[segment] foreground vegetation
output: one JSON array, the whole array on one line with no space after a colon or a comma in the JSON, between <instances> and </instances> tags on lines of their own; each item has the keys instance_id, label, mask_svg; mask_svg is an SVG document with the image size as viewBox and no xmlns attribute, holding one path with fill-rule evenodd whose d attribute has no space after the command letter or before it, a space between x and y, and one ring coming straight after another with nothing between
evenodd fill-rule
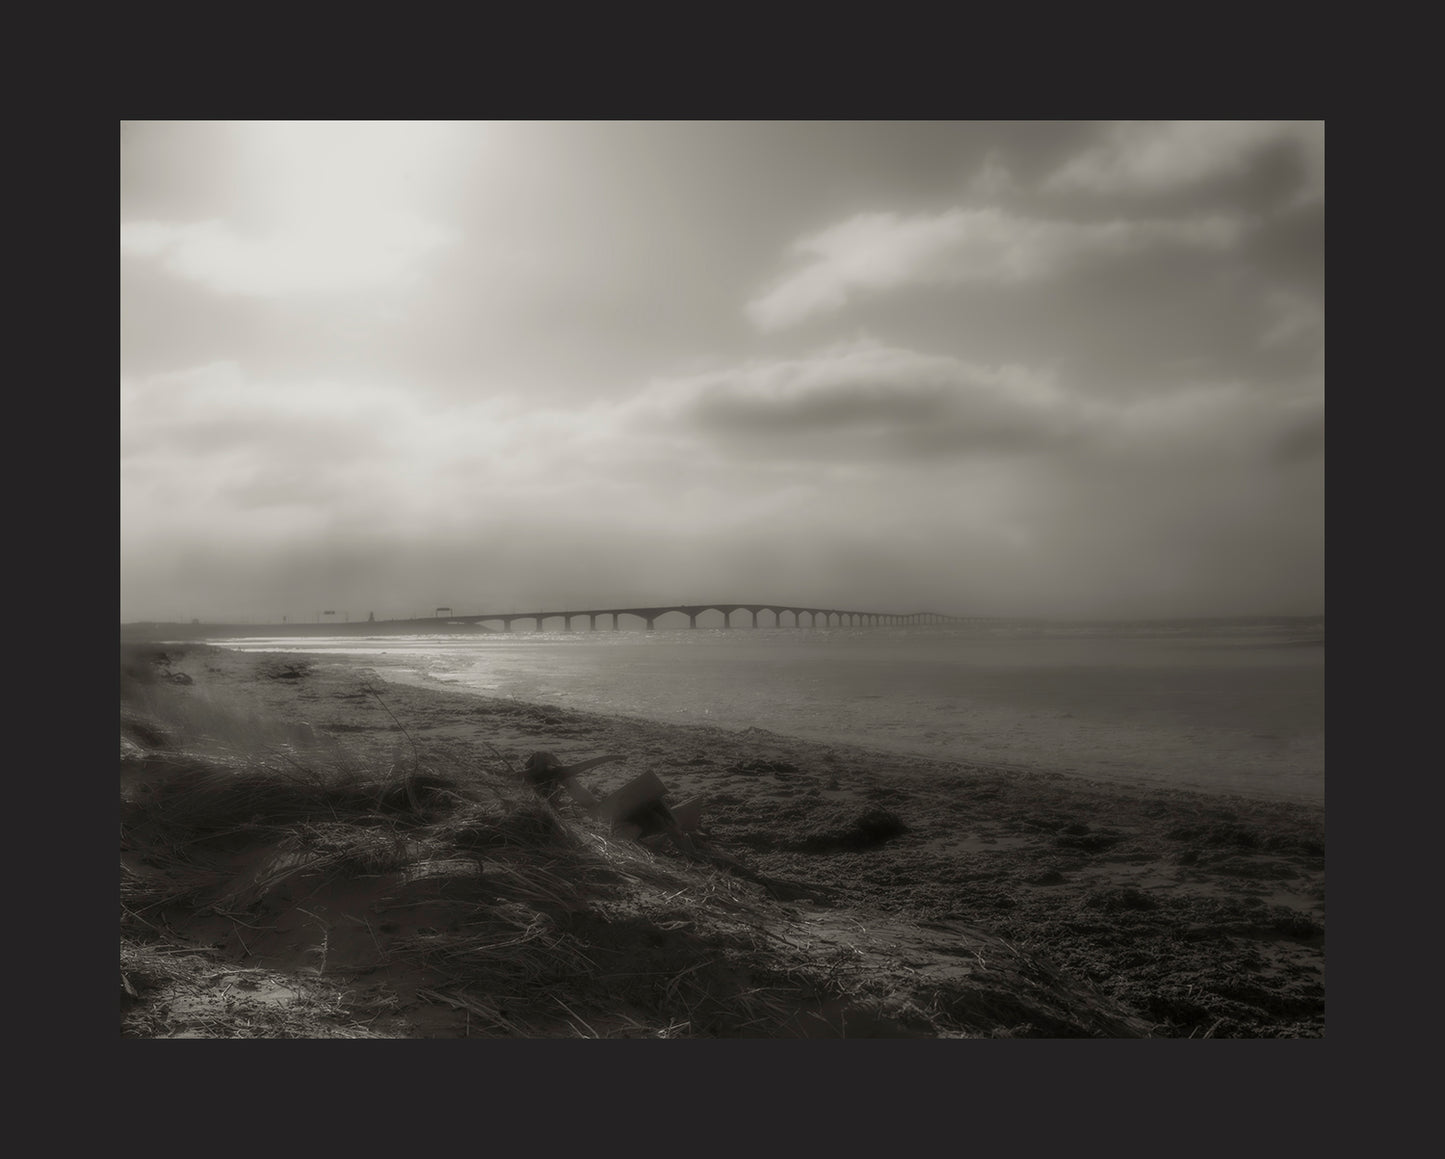
<instances>
[{"instance_id":1,"label":"foreground vegetation","mask_svg":"<svg viewBox=\"0 0 1445 1159\"><path fill-rule=\"evenodd\" d=\"M126 645L121 678L121 1033L141 1037L1079 1037L1311 1037L1323 1034L1323 819L1318 809L1185 793L1133 792L1057 776L916 761L752 731L678 727L380 682L359 667L292 655L250 655L193 645ZM580 809L541 801L518 773L538 748L580 759L617 752L626 758L587 776L599 795L645 770L705 809L692 851L622 840Z\"/></svg>"}]
</instances>

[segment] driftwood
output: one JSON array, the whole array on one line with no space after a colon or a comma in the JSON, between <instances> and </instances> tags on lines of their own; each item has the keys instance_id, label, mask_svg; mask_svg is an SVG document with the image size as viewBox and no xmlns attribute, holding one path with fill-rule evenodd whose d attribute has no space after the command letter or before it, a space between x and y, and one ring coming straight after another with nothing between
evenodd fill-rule
<instances>
[{"instance_id":1,"label":"driftwood","mask_svg":"<svg viewBox=\"0 0 1445 1159\"><path fill-rule=\"evenodd\" d=\"M555 801L562 790L592 815L611 824L614 834L650 846L669 840L688 858L713 865L759 885L778 900L808 899L828 905L834 891L814 883L791 882L760 874L735 857L709 847L700 836L701 801L694 799L672 808L665 803L666 786L654 773L643 773L600 800L578 781L579 773L626 758L615 755L600 756L566 766L552 752L536 751L527 759L524 776L547 799Z\"/></svg>"},{"instance_id":2,"label":"driftwood","mask_svg":"<svg viewBox=\"0 0 1445 1159\"><path fill-rule=\"evenodd\" d=\"M669 837L685 854L693 855L695 851L687 832L698 827L701 814L700 802L689 802L675 812L665 803L666 787L652 772L642 774L600 800L577 779L579 774L602 765L625 759L617 755L607 755L565 765L551 752L539 751L528 757L523 774L535 790L554 802L562 790L591 814L611 824L617 835L639 840L658 835Z\"/></svg>"},{"instance_id":3,"label":"driftwood","mask_svg":"<svg viewBox=\"0 0 1445 1159\"><path fill-rule=\"evenodd\" d=\"M590 810L596 810L599 800L577 780L578 775L593 768L626 759L619 755L607 755L564 766L555 755L549 752L537 751L529 757L524 767L524 777L541 795L554 802L563 788L579 804Z\"/></svg>"}]
</instances>

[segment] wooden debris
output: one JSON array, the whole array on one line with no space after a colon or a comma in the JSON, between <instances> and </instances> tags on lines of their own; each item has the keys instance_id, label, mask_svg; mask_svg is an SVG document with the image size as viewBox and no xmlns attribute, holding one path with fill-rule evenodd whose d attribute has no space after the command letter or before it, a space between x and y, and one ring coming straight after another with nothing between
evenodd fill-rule
<instances>
[{"instance_id":1,"label":"wooden debris","mask_svg":"<svg viewBox=\"0 0 1445 1159\"><path fill-rule=\"evenodd\" d=\"M524 774L529 783L550 800L555 800L559 789L565 789L574 800L598 818L612 825L614 834L623 838L644 841L655 836L669 839L688 855L696 853L688 834L700 827L702 802L694 800L674 811L665 803L666 785L652 772L642 773L604 798L596 798L577 778L578 774L601 765L625 759L611 754L566 766L551 752L537 751L527 759Z\"/></svg>"}]
</instances>

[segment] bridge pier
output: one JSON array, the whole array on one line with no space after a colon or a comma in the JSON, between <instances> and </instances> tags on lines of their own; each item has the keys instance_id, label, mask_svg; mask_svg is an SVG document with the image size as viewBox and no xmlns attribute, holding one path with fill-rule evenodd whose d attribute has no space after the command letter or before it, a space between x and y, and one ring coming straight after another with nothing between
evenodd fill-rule
<instances>
[{"instance_id":1,"label":"bridge pier","mask_svg":"<svg viewBox=\"0 0 1445 1159\"><path fill-rule=\"evenodd\" d=\"M730 628L730 611L722 611L724 619L723 628Z\"/></svg>"},{"instance_id":2,"label":"bridge pier","mask_svg":"<svg viewBox=\"0 0 1445 1159\"><path fill-rule=\"evenodd\" d=\"M596 630L596 614L589 614L590 627L589 630L594 631Z\"/></svg>"},{"instance_id":3,"label":"bridge pier","mask_svg":"<svg viewBox=\"0 0 1445 1159\"><path fill-rule=\"evenodd\" d=\"M619 614L615 612L612 615L613 621L612 630L616 631L620 629L618 624Z\"/></svg>"},{"instance_id":4,"label":"bridge pier","mask_svg":"<svg viewBox=\"0 0 1445 1159\"><path fill-rule=\"evenodd\" d=\"M655 617L644 617L646 624L646 631L653 631L654 627Z\"/></svg>"},{"instance_id":5,"label":"bridge pier","mask_svg":"<svg viewBox=\"0 0 1445 1159\"><path fill-rule=\"evenodd\" d=\"M752 626L755 630L758 625L758 611L754 609L751 613L752 619Z\"/></svg>"},{"instance_id":6,"label":"bridge pier","mask_svg":"<svg viewBox=\"0 0 1445 1159\"><path fill-rule=\"evenodd\" d=\"M689 613L689 625L691 629L697 629L697 615L694 613Z\"/></svg>"}]
</instances>

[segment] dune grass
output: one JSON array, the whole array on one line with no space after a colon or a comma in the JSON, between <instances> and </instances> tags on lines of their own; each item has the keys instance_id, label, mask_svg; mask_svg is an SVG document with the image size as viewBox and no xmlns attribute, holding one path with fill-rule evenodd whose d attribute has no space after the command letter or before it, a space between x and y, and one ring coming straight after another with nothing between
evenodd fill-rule
<instances>
[{"instance_id":1,"label":"dune grass","mask_svg":"<svg viewBox=\"0 0 1445 1159\"><path fill-rule=\"evenodd\" d=\"M428 753L399 722L391 749L352 750L307 728L240 712L219 691L176 678L171 654L154 649L122 657L120 902L122 1033L136 1036L279 1037L801 1037L808 1036L977 1037L1014 1033L1136 1036L1142 1029L1082 989L1046 995L1027 965L994 948L987 976L958 970L930 981L846 914L820 923L787 903L819 891L762 876L722 851L693 859L619 839L595 817L544 801L496 749L478 748L470 759ZM305 680L304 667L261 668L256 679ZM293 998L263 1004L253 995L285 989Z\"/></svg>"}]
</instances>

